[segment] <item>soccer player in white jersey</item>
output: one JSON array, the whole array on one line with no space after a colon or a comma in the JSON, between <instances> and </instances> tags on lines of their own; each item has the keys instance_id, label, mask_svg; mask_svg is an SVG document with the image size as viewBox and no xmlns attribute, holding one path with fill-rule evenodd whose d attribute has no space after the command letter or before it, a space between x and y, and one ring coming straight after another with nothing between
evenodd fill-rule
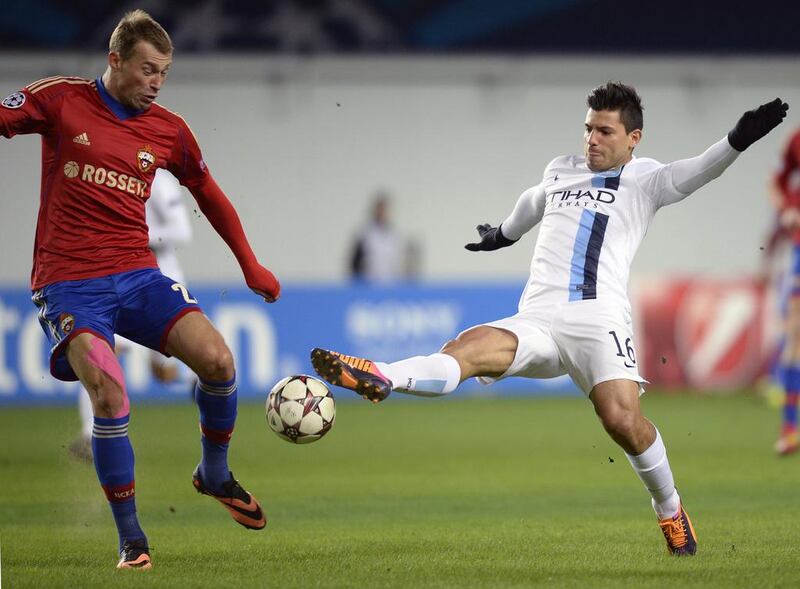
<instances>
[{"instance_id":1,"label":"soccer player in white jersey","mask_svg":"<svg viewBox=\"0 0 800 589\"><path fill-rule=\"evenodd\" d=\"M191 242L192 228L179 182L174 176L164 169L157 169L151 188L151 194L145 205L146 220L148 227L149 247L155 255L161 273L179 283L185 284L183 272L175 248ZM69 447L70 452L74 457L88 462L92 461L91 439L93 428L93 412L89 394L83 388L78 395L79 412L81 424L81 435ZM176 381L180 375L180 363L175 357L167 357L156 351L150 349L150 366L152 375L161 383L171 383ZM116 336L117 351L123 353L126 348L133 344L124 338Z\"/></svg>"},{"instance_id":2,"label":"soccer player in white jersey","mask_svg":"<svg viewBox=\"0 0 800 589\"><path fill-rule=\"evenodd\" d=\"M608 82L588 94L583 156L558 156L545 169L540 183L522 193L510 215L497 227L479 225L480 242L466 245L469 251L490 251L511 245L541 221L529 278L515 315L468 329L444 345L439 353L386 364L317 348L310 353L314 369L330 383L351 389L375 402L385 399L391 390L423 396L437 396L449 393L470 376L488 382L511 376L549 378L568 373L591 401L605 430L625 451L629 461L651 495L658 522L672 555L693 555L698 547L695 532L676 490L664 444L656 427L641 414L639 400L645 381L638 372L627 288L630 263L655 213L665 205L676 203L721 174L745 149L780 123L789 107L779 99L744 114L729 133L697 157L666 164L632 155L642 136L643 122L641 101L635 89L619 82Z\"/></svg>"}]
</instances>

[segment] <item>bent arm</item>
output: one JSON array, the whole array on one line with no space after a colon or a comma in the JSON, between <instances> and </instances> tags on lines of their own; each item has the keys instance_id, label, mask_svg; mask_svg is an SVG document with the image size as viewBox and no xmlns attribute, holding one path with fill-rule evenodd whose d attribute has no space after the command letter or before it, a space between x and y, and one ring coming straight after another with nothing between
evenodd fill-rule
<instances>
[{"instance_id":1,"label":"bent arm","mask_svg":"<svg viewBox=\"0 0 800 589\"><path fill-rule=\"evenodd\" d=\"M542 185L540 184L526 190L521 194L514 208L509 216L502 222L501 227L503 236L513 241L517 241L519 239L541 221L544 212L545 198L545 191Z\"/></svg>"}]
</instances>

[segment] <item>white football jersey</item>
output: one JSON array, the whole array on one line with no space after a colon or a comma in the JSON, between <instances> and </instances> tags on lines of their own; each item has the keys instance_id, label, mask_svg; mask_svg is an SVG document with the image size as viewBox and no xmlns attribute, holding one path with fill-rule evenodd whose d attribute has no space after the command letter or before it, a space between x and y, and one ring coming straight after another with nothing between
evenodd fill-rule
<instances>
[{"instance_id":1,"label":"white football jersey","mask_svg":"<svg viewBox=\"0 0 800 589\"><path fill-rule=\"evenodd\" d=\"M160 272L178 282L184 282L184 276L176 252L176 246L188 243L191 239L192 230L181 187L177 179L164 169L157 169L151 188L151 194L145 205L146 217L149 233L149 246L156 256Z\"/></svg>"},{"instance_id":2,"label":"white football jersey","mask_svg":"<svg viewBox=\"0 0 800 589\"><path fill-rule=\"evenodd\" d=\"M541 225L531 264L531 274L519 304L520 312L535 305L594 299L628 306L627 287L632 260L655 214L660 207L677 202L721 173L738 155L724 138L698 157L665 164L649 158L634 158L622 167L600 173L589 171L583 156L564 156L556 158L546 168L541 183L523 193L511 215L502 224L503 235L516 240L541 220Z\"/></svg>"}]
</instances>

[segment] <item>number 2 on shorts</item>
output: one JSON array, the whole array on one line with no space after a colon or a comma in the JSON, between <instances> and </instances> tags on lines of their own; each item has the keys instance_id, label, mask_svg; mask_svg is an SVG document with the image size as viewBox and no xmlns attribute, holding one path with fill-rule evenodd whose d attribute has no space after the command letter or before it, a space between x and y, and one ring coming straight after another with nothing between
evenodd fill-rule
<instances>
[{"instance_id":1,"label":"number 2 on shorts","mask_svg":"<svg viewBox=\"0 0 800 589\"><path fill-rule=\"evenodd\" d=\"M173 291L180 291L185 301L190 304L197 304L197 300L190 297L189 293L185 286L179 283L174 283L171 287Z\"/></svg>"}]
</instances>

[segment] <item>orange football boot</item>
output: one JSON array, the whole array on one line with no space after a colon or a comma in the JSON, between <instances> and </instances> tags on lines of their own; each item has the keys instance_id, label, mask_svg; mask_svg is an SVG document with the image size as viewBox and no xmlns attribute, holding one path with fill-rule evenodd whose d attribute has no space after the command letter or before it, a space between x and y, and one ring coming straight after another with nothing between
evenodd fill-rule
<instances>
[{"instance_id":1,"label":"orange football boot","mask_svg":"<svg viewBox=\"0 0 800 589\"><path fill-rule=\"evenodd\" d=\"M686 512L681 504L680 504L678 513L673 517L660 520L658 523L663 533L667 543L668 550L671 554L679 556L688 555L695 555L697 548L697 538L691 522Z\"/></svg>"},{"instance_id":2,"label":"orange football boot","mask_svg":"<svg viewBox=\"0 0 800 589\"><path fill-rule=\"evenodd\" d=\"M314 348L311 353L311 362L316 372L329 383L352 390L364 398L377 403L387 398L392 391L392 382L382 374L372 361L362 358L344 355L337 352L318 348Z\"/></svg>"},{"instance_id":3,"label":"orange football boot","mask_svg":"<svg viewBox=\"0 0 800 589\"><path fill-rule=\"evenodd\" d=\"M230 471L230 479L223 484L222 491L218 494L213 492L204 485L199 473L199 469L195 469L192 478L193 484L198 493L204 494L212 497L218 501L227 509L234 520L245 528L257 530L263 529L266 524L266 519L256 498L247 492L234 477Z\"/></svg>"},{"instance_id":4,"label":"orange football boot","mask_svg":"<svg viewBox=\"0 0 800 589\"><path fill-rule=\"evenodd\" d=\"M152 568L148 545L146 539L129 540L125 541L120 552L120 559L117 565L118 569L148 570Z\"/></svg>"}]
</instances>

